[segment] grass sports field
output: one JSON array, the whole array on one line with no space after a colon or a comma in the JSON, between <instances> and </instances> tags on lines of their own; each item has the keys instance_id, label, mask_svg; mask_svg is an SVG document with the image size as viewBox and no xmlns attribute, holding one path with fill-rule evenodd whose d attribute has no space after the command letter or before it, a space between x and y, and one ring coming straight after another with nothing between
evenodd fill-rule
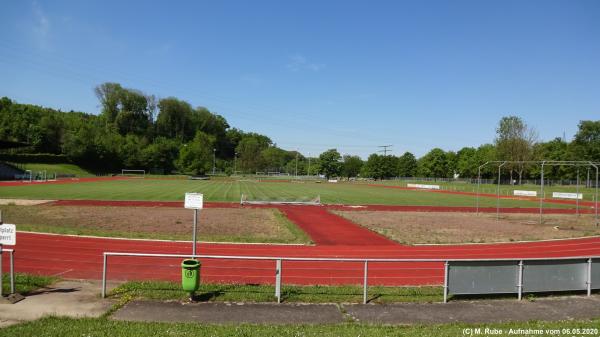
<instances>
[{"instance_id":1,"label":"grass sports field","mask_svg":"<svg viewBox=\"0 0 600 337\"><path fill-rule=\"evenodd\" d=\"M428 181L416 180L384 180L386 181L369 182L369 184L377 185L406 187L408 183L439 185L440 189L444 190L474 193L477 191L477 184L461 182ZM578 192L583 194L583 200L589 201L593 201L595 196L595 189L585 187L585 181L582 181L578 190L576 185L544 185L544 193L547 197L551 196L552 192L561 192L574 193ZM536 191L539 196L541 185L523 184L524 185L500 185L500 195L507 196L513 195L513 190L521 190ZM480 193L493 194L497 194L497 185L491 184L480 184Z\"/></svg>"},{"instance_id":2,"label":"grass sports field","mask_svg":"<svg viewBox=\"0 0 600 337\"><path fill-rule=\"evenodd\" d=\"M328 204L340 204L359 205L364 204L405 205L458 206L475 206L475 197L471 195L447 194L424 191L405 190L375 186L358 183L316 183L312 181L301 182L219 179L204 181L177 179L147 179L107 180L53 184L26 184L0 187L0 198L35 199L55 199L135 200L175 201L182 200L186 192L198 192L203 193L206 201L225 202L239 202L243 193L250 200L305 200L320 196L322 202ZM501 207L537 207L539 202L532 200L520 200L502 199ZM496 207L495 198L480 198L480 206ZM574 205L552 204L553 208L570 208Z\"/></svg>"}]
</instances>

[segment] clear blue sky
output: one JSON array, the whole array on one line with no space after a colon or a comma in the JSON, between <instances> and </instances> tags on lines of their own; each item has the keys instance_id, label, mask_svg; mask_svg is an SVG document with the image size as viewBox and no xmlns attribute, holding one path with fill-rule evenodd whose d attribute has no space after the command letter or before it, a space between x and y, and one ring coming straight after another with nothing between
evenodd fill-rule
<instances>
[{"instance_id":1,"label":"clear blue sky","mask_svg":"<svg viewBox=\"0 0 600 337\"><path fill-rule=\"evenodd\" d=\"M0 94L22 102L95 113L100 110L92 89L101 82L112 81L162 97L175 96L225 116L232 126L268 135L281 147L315 155L328 148L336 147L342 152L365 156L378 150L377 145L393 144L394 155L409 151L421 156L435 146L449 151L493 141L496 124L503 115L516 114L537 130L542 140L575 133L580 119L600 119L600 1L306 1L14 1L4 1L0 13Z\"/></svg>"}]
</instances>

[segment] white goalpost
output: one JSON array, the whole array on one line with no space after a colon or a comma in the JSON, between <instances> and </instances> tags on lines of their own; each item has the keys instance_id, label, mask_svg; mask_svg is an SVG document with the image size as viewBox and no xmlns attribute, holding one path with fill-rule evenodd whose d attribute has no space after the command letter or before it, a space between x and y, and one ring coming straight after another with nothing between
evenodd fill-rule
<instances>
[{"instance_id":1,"label":"white goalpost","mask_svg":"<svg viewBox=\"0 0 600 337\"><path fill-rule=\"evenodd\" d=\"M146 171L142 169L122 169L121 172L121 176L124 176L136 178L144 178L146 173Z\"/></svg>"}]
</instances>

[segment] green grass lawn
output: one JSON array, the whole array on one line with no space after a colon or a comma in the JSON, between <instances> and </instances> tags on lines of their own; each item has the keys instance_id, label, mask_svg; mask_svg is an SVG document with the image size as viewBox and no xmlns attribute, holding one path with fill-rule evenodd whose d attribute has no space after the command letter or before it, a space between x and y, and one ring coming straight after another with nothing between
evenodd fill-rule
<instances>
[{"instance_id":1,"label":"green grass lawn","mask_svg":"<svg viewBox=\"0 0 600 337\"><path fill-rule=\"evenodd\" d=\"M60 184L38 184L0 187L0 198L45 199L83 199L106 200L182 200L186 192L199 192L204 194L206 201L215 201L238 202L242 193L248 196L248 200L293 200L314 198L319 195L323 203L332 204L349 204L353 205L368 204L401 205L466 206L475 206L475 196L457 195L376 187L363 184L343 183L336 184L308 182L301 183L281 182L276 183L223 179L219 179L204 181L172 179L131 179L125 180ZM510 200L501 200L501 207L536 207L540 204L536 201ZM481 198L480 206L495 206L497 201L493 198ZM552 207L572 207L568 205L552 205Z\"/></svg>"},{"instance_id":2,"label":"green grass lawn","mask_svg":"<svg viewBox=\"0 0 600 337\"><path fill-rule=\"evenodd\" d=\"M217 337L224 336L231 337L242 336L246 337L259 336L319 337L356 336L366 337L409 336L433 337L442 336L467 336L462 332L468 328L481 328L482 334L484 328L494 329L502 329L504 336L508 335L509 329L559 329L596 329L600 324L600 319L579 321L577 320L549 322L500 323L488 324L460 324L401 326L377 325L370 325L351 322L332 325L269 325L231 324L223 325L184 323L129 322L117 321L106 318L87 318L77 319L69 318L49 317L35 321L11 326L0 330L1 335L7 337L46 337L57 336L64 337L87 336L91 337L174 336L210 336ZM544 333L539 336L553 336L549 333ZM568 336L559 332L558 336Z\"/></svg>"},{"instance_id":3,"label":"green grass lawn","mask_svg":"<svg viewBox=\"0 0 600 337\"><path fill-rule=\"evenodd\" d=\"M21 166L26 170L30 170L36 173L40 171L46 171L48 177L52 177L56 174L73 174L78 177L91 177L95 175L91 173L80 167L73 164L47 164L29 163L25 163Z\"/></svg>"},{"instance_id":4,"label":"green grass lawn","mask_svg":"<svg viewBox=\"0 0 600 337\"><path fill-rule=\"evenodd\" d=\"M15 276L15 293L25 294L24 295L36 289L48 286L49 285L58 281L58 277L46 276L32 275L28 274L16 273ZM4 272L2 276L3 280L3 294L7 294L10 293L10 276L8 272Z\"/></svg>"},{"instance_id":5,"label":"green grass lawn","mask_svg":"<svg viewBox=\"0 0 600 337\"><path fill-rule=\"evenodd\" d=\"M377 184L391 186L399 186L406 187L407 183L416 183L434 185L439 185L442 190L460 191L474 193L477 191L477 184L472 184L460 182L445 182L417 181L384 180L386 181L367 182L370 184ZM500 185L500 195L513 195L513 190L521 190L536 191L539 195L541 192L539 185L523 184L525 185ZM573 185L572 186L564 185L560 186L554 185L550 186L546 185L544 188L544 193L547 198L552 198L552 192L560 192L577 193L577 187ZM589 201L593 201L595 196L595 189L591 188L586 188L581 184L579 187L579 193L583 193L583 200ZM497 185L491 184L480 184L480 193L497 194ZM586 184L583 180L582 184Z\"/></svg>"},{"instance_id":6,"label":"green grass lawn","mask_svg":"<svg viewBox=\"0 0 600 337\"><path fill-rule=\"evenodd\" d=\"M362 303L363 297L363 286L301 286L283 285L281 292L283 302L322 303ZM196 299L200 301L231 302L277 302L274 294L275 286L267 285L206 284L202 283L196 294ZM125 302L134 299L167 300L187 300L190 296L181 289L181 283L150 281L144 282L128 282L112 290L109 294L109 298L114 298ZM441 302L443 298L443 288L434 286L412 287L392 287L372 286L368 288L369 303L425 302Z\"/></svg>"}]
</instances>

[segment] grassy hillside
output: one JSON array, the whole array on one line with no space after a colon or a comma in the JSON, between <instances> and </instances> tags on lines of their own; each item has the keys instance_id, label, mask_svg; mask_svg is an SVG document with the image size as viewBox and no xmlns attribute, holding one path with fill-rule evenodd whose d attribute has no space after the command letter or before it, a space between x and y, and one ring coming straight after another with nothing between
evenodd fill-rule
<instances>
[{"instance_id":1,"label":"grassy hillside","mask_svg":"<svg viewBox=\"0 0 600 337\"><path fill-rule=\"evenodd\" d=\"M72 164L50 164L28 163L24 163L21 167L27 170L30 170L35 172L42 171L46 171L49 177L53 176L55 174L73 174L78 177L90 177L95 175L88 171L76 165Z\"/></svg>"}]
</instances>

